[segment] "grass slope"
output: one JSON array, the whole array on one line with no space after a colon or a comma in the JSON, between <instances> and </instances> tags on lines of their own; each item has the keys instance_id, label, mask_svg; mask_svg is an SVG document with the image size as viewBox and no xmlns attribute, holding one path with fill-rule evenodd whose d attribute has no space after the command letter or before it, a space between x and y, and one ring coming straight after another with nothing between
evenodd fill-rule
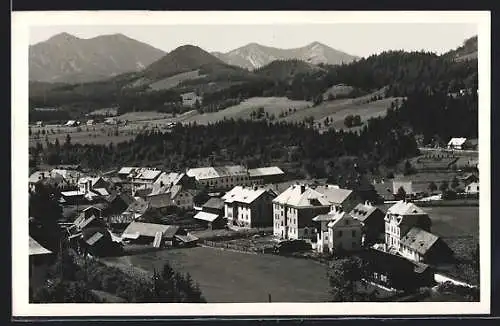
<instances>
[{"instance_id":1,"label":"grass slope","mask_svg":"<svg viewBox=\"0 0 500 326\"><path fill-rule=\"evenodd\" d=\"M166 250L125 257L106 259L117 261L125 265L132 265L152 272L154 268L159 269L167 260L174 269L184 273L189 272L194 280L198 282L202 291L208 302L268 302L268 294L271 294L273 302L327 302L329 288L326 273L326 267L310 260L283 257L271 255L257 255L199 247L194 248Z\"/></svg>"},{"instance_id":2,"label":"grass slope","mask_svg":"<svg viewBox=\"0 0 500 326\"><path fill-rule=\"evenodd\" d=\"M277 119L279 113L290 108L294 108L298 111L304 110L312 105L312 102L290 100L283 97L255 97L246 100L239 104L234 106L232 106L220 111L211 113L199 114L185 120L184 122L195 122L199 124L208 124L223 120L224 118L229 119L231 118L236 119L240 118L245 119L250 119L251 112L261 107L270 115L274 114Z\"/></svg>"}]
</instances>

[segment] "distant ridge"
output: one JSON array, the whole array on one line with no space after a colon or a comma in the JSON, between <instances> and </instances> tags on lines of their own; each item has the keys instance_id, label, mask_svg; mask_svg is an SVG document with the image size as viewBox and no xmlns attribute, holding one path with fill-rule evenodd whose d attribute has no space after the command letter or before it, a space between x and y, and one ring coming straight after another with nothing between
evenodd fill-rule
<instances>
[{"instance_id":1,"label":"distant ridge","mask_svg":"<svg viewBox=\"0 0 500 326\"><path fill-rule=\"evenodd\" d=\"M138 41L121 34L102 35L87 39L79 38L68 33L61 33L51 37L48 40L29 46L29 81L48 82L77 83L103 80L116 75L128 72L139 71L166 54L165 52L149 45Z\"/></svg>"},{"instance_id":2,"label":"distant ridge","mask_svg":"<svg viewBox=\"0 0 500 326\"><path fill-rule=\"evenodd\" d=\"M335 65L345 63L349 63L360 58L332 48L319 42L313 42L303 47L288 49L283 49L261 45L256 43L251 43L226 53L216 52L212 52L212 54L228 64L239 66L251 70L264 66L276 60L283 60L294 59L313 64L328 64Z\"/></svg>"}]
</instances>

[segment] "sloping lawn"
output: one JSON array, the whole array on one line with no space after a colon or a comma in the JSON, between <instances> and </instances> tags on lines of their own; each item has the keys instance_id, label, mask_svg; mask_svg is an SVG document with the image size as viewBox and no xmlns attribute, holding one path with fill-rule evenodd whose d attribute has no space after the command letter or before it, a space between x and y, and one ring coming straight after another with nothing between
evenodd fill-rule
<instances>
[{"instance_id":1,"label":"sloping lawn","mask_svg":"<svg viewBox=\"0 0 500 326\"><path fill-rule=\"evenodd\" d=\"M105 259L128 267L132 265L151 272L155 269L161 269L167 259L174 269L185 273L189 272L194 280L198 283L204 295L208 302L267 302L269 293L273 302L327 302L329 286L326 267L315 262L309 260L269 255L256 255L209 248L195 247L196 248L176 249L151 252L138 255Z\"/></svg>"}]
</instances>

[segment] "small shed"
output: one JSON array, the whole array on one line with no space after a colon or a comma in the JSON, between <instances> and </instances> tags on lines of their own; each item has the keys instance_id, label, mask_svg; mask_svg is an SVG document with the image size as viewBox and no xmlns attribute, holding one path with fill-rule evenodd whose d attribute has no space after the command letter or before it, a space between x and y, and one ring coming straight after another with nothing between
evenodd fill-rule
<instances>
[{"instance_id":1,"label":"small shed","mask_svg":"<svg viewBox=\"0 0 500 326\"><path fill-rule=\"evenodd\" d=\"M123 239L138 243L149 244L155 245L155 247L166 246L175 246L175 235L187 235L186 231L178 226L138 222L131 222L121 235Z\"/></svg>"},{"instance_id":2,"label":"small shed","mask_svg":"<svg viewBox=\"0 0 500 326\"><path fill-rule=\"evenodd\" d=\"M204 211L199 211L193 218L195 219L208 229L218 229L223 228L225 224L221 215L208 212Z\"/></svg>"}]
</instances>

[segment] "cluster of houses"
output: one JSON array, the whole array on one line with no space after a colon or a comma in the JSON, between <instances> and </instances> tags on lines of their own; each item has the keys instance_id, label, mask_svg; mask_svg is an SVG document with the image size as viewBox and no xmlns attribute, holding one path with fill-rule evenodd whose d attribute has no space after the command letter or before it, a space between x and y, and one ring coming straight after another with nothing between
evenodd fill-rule
<instances>
[{"instance_id":1,"label":"cluster of houses","mask_svg":"<svg viewBox=\"0 0 500 326\"><path fill-rule=\"evenodd\" d=\"M278 241L302 241L310 244L311 248L319 253L337 256L361 252L376 267L371 278L388 286L398 287L398 276L402 271L425 283L431 279L430 266L454 254L440 238L431 232L432 221L427 213L413 203L405 200L398 201L385 212L368 202L359 203L353 190L343 189L336 185L295 183L280 192L273 183L283 180L284 172L278 167L248 169L242 166L223 166L188 169L184 172L166 172L159 169L140 167L124 167L115 172L99 176L85 175L71 170L55 169L51 171L38 171L30 176L30 191L34 191L36 183L44 183L52 179L54 184L72 185L73 190L62 188L60 200L62 205L88 205L74 221L66 225L68 239L80 251L95 253L119 250L117 243L149 243L154 247L171 246L192 246L198 239L185 228L175 225L167 225L148 222L142 218L152 208L174 207L194 211L193 221L205 229L227 228L232 229L272 227L274 239ZM197 207L194 200L201 188L210 191L207 201ZM121 236L107 230L114 227L121 229Z\"/></svg>"}]
</instances>

